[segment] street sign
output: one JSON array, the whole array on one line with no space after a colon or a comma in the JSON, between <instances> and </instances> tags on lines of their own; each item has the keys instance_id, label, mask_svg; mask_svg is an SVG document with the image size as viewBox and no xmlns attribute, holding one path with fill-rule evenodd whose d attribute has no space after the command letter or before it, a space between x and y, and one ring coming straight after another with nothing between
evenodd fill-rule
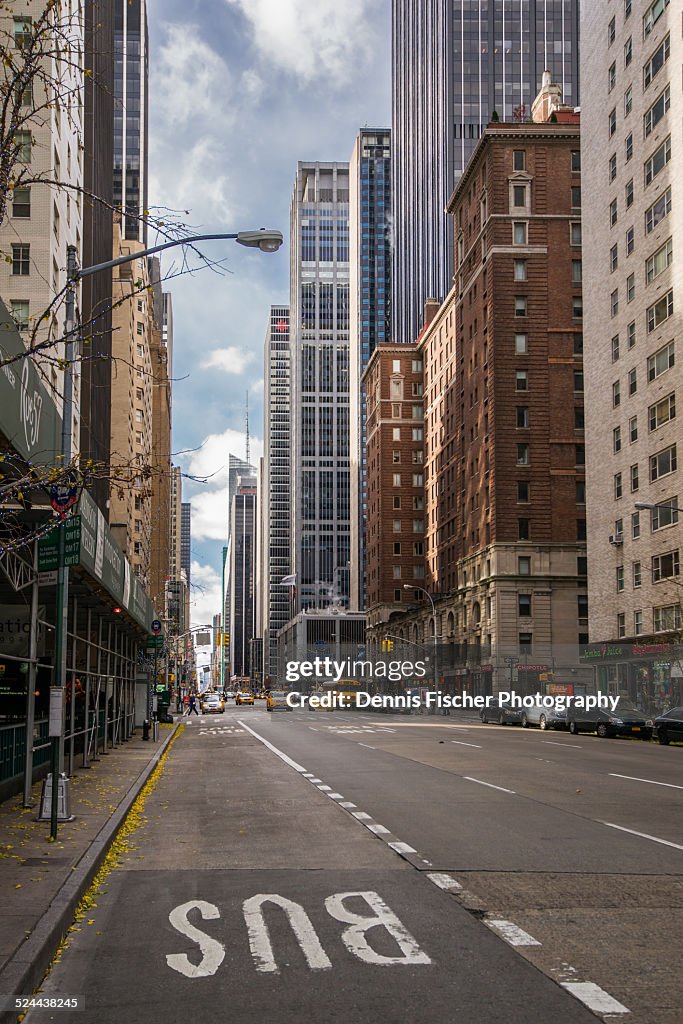
<instances>
[{"instance_id":1,"label":"street sign","mask_svg":"<svg viewBox=\"0 0 683 1024\"><path fill-rule=\"evenodd\" d=\"M78 495L78 489L75 482L70 482L65 484L54 484L50 489L50 503L53 509L57 512L63 514L76 503Z\"/></svg>"},{"instance_id":2,"label":"street sign","mask_svg":"<svg viewBox=\"0 0 683 1024\"><path fill-rule=\"evenodd\" d=\"M162 634L157 636L148 636L146 643L146 650L151 653L157 651L163 650L165 638Z\"/></svg>"},{"instance_id":3,"label":"street sign","mask_svg":"<svg viewBox=\"0 0 683 1024\"><path fill-rule=\"evenodd\" d=\"M64 566L75 566L79 564L80 558L81 530L81 517L77 515L72 517L43 537L39 539L38 548L38 573L52 572L58 569L59 557L59 530L64 530Z\"/></svg>"},{"instance_id":4,"label":"street sign","mask_svg":"<svg viewBox=\"0 0 683 1024\"><path fill-rule=\"evenodd\" d=\"M154 619L151 624L151 630L153 634L157 634L161 633L162 627L162 622L158 619Z\"/></svg>"}]
</instances>

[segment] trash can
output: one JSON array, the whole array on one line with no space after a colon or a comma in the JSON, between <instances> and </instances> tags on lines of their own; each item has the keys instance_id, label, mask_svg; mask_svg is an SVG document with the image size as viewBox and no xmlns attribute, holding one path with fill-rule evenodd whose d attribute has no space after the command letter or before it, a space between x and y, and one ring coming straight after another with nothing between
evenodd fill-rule
<instances>
[{"instance_id":1,"label":"trash can","mask_svg":"<svg viewBox=\"0 0 683 1024\"><path fill-rule=\"evenodd\" d=\"M150 737L150 724L149 720L145 719L142 726L142 739L145 741L149 741Z\"/></svg>"}]
</instances>

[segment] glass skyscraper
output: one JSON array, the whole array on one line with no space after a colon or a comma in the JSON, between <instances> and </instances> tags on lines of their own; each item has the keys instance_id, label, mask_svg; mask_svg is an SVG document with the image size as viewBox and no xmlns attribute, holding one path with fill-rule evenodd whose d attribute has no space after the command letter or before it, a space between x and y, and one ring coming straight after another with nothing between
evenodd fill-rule
<instances>
[{"instance_id":1,"label":"glass skyscraper","mask_svg":"<svg viewBox=\"0 0 683 1024\"><path fill-rule=\"evenodd\" d=\"M426 298L444 299L452 284L452 230L445 212L446 204L484 129L495 112L501 121L525 120L541 84L543 70L550 70L553 81L561 85L565 104L579 104L579 0L394 0L392 35L393 101L392 162L393 188L393 282L392 327L395 342L414 342L422 326Z\"/></svg>"},{"instance_id":2,"label":"glass skyscraper","mask_svg":"<svg viewBox=\"0 0 683 1024\"><path fill-rule=\"evenodd\" d=\"M114 51L114 173L113 182L114 202L124 213L123 237L136 240L147 242L147 228L139 220L148 206L148 37L146 0L115 0Z\"/></svg>"},{"instance_id":3,"label":"glass skyscraper","mask_svg":"<svg viewBox=\"0 0 683 1024\"><path fill-rule=\"evenodd\" d=\"M366 513L365 398L360 379L377 344L390 340L391 264L391 150L391 134L389 129L363 128L357 137L349 166L350 202L350 332L351 490L351 544L350 601L352 610L365 609L365 529Z\"/></svg>"}]
</instances>

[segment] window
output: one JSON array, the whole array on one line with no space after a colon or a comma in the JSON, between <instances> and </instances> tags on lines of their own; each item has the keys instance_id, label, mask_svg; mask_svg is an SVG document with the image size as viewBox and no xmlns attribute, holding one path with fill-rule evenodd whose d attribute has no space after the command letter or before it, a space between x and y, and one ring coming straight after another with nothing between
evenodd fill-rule
<instances>
[{"instance_id":1,"label":"window","mask_svg":"<svg viewBox=\"0 0 683 1024\"><path fill-rule=\"evenodd\" d=\"M524 296L515 296L515 317L527 317L527 298Z\"/></svg>"},{"instance_id":2,"label":"window","mask_svg":"<svg viewBox=\"0 0 683 1024\"><path fill-rule=\"evenodd\" d=\"M621 428L622 427L618 426L613 429L613 452L618 453L621 449L622 445L621 438Z\"/></svg>"},{"instance_id":3,"label":"window","mask_svg":"<svg viewBox=\"0 0 683 1024\"><path fill-rule=\"evenodd\" d=\"M637 463L630 466L630 480L631 492L636 492L639 488L639 467Z\"/></svg>"},{"instance_id":4,"label":"window","mask_svg":"<svg viewBox=\"0 0 683 1024\"><path fill-rule=\"evenodd\" d=\"M582 204L581 195L581 186L571 186L571 205L573 210L581 209Z\"/></svg>"},{"instance_id":5,"label":"window","mask_svg":"<svg viewBox=\"0 0 683 1024\"><path fill-rule=\"evenodd\" d=\"M626 207L630 208L634 201L634 183L632 178L627 183L625 187L625 195Z\"/></svg>"},{"instance_id":6,"label":"window","mask_svg":"<svg viewBox=\"0 0 683 1024\"><path fill-rule=\"evenodd\" d=\"M424 483L423 473L414 473L412 479L412 483L413 487L422 487Z\"/></svg>"},{"instance_id":7,"label":"window","mask_svg":"<svg viewBox=\"0 0 683 1024\"><path fill-rule=\"evenodd\" d=\"M524 171L526 168L526 154L524 150L513 150L513 169L516 171Z\"/></svg>"},{"instance_id":8,"label":"window","mask_svg":"<svg viewBox=\"0 0 683 1024\"><path fill-rule=\"evenodd\" d=\"M521 185L515 184L512 189L513 195L513 207L525 209L527 205L527 195L528 193L526 185Z\"/></svg>"},{"instance_id":9,"label":"window","mask_svg":"<svg viewBox=\"0 0 683 1024\"><path fill-rule=\"evenodd\" d=\"M646 260L646 279L648 284L652 282L655 278L671 265L673 261L673 249L672 238L669 238L655 253Z\"/></svg>"},{"instance_id":10,"label":"window","mask_svg":"<svg viewBox=\"0 0 683 1024\"><path fill-rule=\"evenodd\" d=\"M652 579L653 583L679 576L680 572L679 559L679 554L678 549L661 555L656 555L652 557Z\"/></svg>"},{"instance_id":11,"label":"window","mask_svg":"<svg viewBox=\"0 0 683 1024\"><path fill-rule=\"evenodd\" d=\"M634 252L635 242L634 227L632 225L626 232L626 256L628 257Z\"/></svg>"},{"instance_id":12,"label":"window","mask_svg":"<svg viewBox=\"0 0 683 1024\"><path fill-rule=\"evenodd\" d=\"M583 334L579 333L575 333L573 336L573 354L576 356L582 356L584 351L583 340Z\"/></svg>"},{"instance_id":13,"label":"window","mask_svg":"<svg viewBox=\"0 0 683 1024\"><path fill-rule=\"evenodd\" d=\"M532 613L532 600L530 594L518 594L518 611L520 617L530 617Z\"/></svg>"},{"instance_id":14,"label":"window","mask_svg":"<svg viewBox=\"0 0 683 1024\"><path fill-rule=\"evenodd\" d=\"M401 520L399 519L394 519L393 522L393 532L396 533L400 533L402 528L401 525Z\"/></svg>"},{"instance_id":15,"label":"window","mask_svg":"<svg viewBox=\"0 0 683 1024\"><path fill-rule=\"evenodd\" d=\"M624 16L625 22L630 17L632 9L632 0L624 0L624 4L625 10Z\"/></svg>"},{"instance_id":16,"label":"window","mask_svg":"<svg viewBox=\"0 0 683 1024\"><path fill-rule=\"evenodd\" d=\"M528 481L517 481L517 501L521 503L528 503L530 500L530 485Z\"/></svg>"},{"instance_id":17,"label":"window","mask_svg":"<svg viewBox=\"0 0 683 1024\"><path fill-rule=\"evenodd\" d=\"M526 370L516 370L516 391L528 391L528 374Z\"/></svg>"},{"instance_id":18,"label":"window","mask_svg":"<svg viewBox=\"0 0 683 1024\"><path fill-rule=\"evenodd\" d=\"M15 276L28 276L30 273L30 245L21 243L19 244L12 244L12 274Z\"/></svg>"},{"instance_id":19,"label":"window","mask_svg":"<svg viewBox=\"0 0 683 1024\"><path fill-rule=\"evenodd\" d=\"M635 443L638 438L638 425L637 416L634 416L629 419L629 439L630 443Z\"/></svg>"},{"instance_id":20,"label":"window","mask_svg":"<svg viewBox=\"0 0 683 1024\"><path fill-rule=\"evenodd\" d=\"M641 512L637 511L631 514L631 527L632 539L635 540L639 539L640 535L640 513Z\"/></svg>"},{"instance_id":21,"label":"window","mask_svg":"<svg viewBox=\"0 0 683 1024\"><path fill-rule=\"evenodd\" d=\"M663 91L644 116L644 134L646 138L649 136L668 111L670 107L670 87L668 84Z\"/></svg>"},{"instance_id":22,"label":"window","mask_svg":"<svg viewBox=\"0 0 683 1024\"><path fill-rule=\"evenodd\" d=\"M616 61L613 61L608 70L608 92L611 92L614 88L616 84Z\"/></svg>"},{"instance_id":23,"label":"window","mask_svg":"<svg viewBox=\"0 0 683 1024\"><path fill-rule=\"evenodd\" d=\"M522 541L528 541L530 538L530 520L527 518L520 518L518 521L518 539Z\"/></svg>"},{"instance_id":24,"label":"window","mask_svg":"<svg viewBox=\"0 0 683 1024\"><path fill-rule=\"evenodd\" d=\"M617 613L617 638L624 638L626 635L626 617L624 612Z\"/></svg>"},{"instance_id":25,"label":"window","mask_svg":"<svg viewBox=\"0 0 683 1024\"><path fill-rule=\"evenodd\" d=\"M11 315L19 331L27 331L29 327L29 300L11 300Z\"/></svg>"},{"instance_id":26,"label":"window","mask_svg":"<svg viewBox=\"0 0 683 1024\"><path fill-rule=\"evenodd\" d=\"M632 349L636 343L636 325L635 320L627 325L627 334L628 350Z\"/></svg>"},{"instance_id":27,"label":"window","mask_svg":"<svg viewBox=\"0 0 683 1024\"><path fill-rule=\"evenodd\" d=\"M612 291L610 298L610 305L611 317L614 318L618 314L619 308L619 293L617 288Z\"/></svg>"},{"instance_id":28,"label":"window","mask_svg":"<svg viewBox=\"0 0 683 1024\"><path fill-rule=\"evenodd\" d=\"M643 614L642 610L634 610L634 635L639 635L643 633Z\"/></svg>"},{"instance_id":29,"label":"window","mask_svg":"<svg viewBox=\"0 0 683 1024\"><path fill-rule=\"evenodd\" d=\"M578 406L574 408L574 424L575 430L584 430L585 424L585 417L584 410L582 406Z\"/></svg>"},{"instance_id":30,"label":"window","mask_svg":"<svg viewBox=\"0 0 683 1024\"><path fill-rule=\"evenodd\" d=\"M16 132L14 138L15 144L17 148L17 154L16 159L18 163L28 164L31 160L32 152L32 135L30 131L22 130Z\"/></svg>"},{"instance_id":31,"label":"window","mask_svg":"<svg viewBox=\"0 0 683 1024\"><path fill-rule=\"evenodd\" d=\"M422 373L423 367L423 363L421 359L413 359L412 362L412 373Z\"/></svg>"},{"instance_id":32,"label":"window","mask_svg":"<svg viewBox=\"0 0 683 1024\"><path fill-rule=\"evenodd\" d=\"M643 31L645 39L651 33L656 23L669 5L670 0L654 0L645 13L643 20Z\"/></svg>"},{"instance_id":33,"label":"window","mask_svg":"<svg viewBox=\"0 0 683 1024\"><path fill-rule=\"evenodd\" d=\"M647 328L649 333L655 330L673 314L673 291L672 289L647 309Z\"/></svg>"},{"instance_id":34,"label":"window","mask_svg":"<svg viewBox=\"0 0 683 1024\"><path fill-rule=\"evenodd\" d=\"M531 556L518 556L518 575L531 575Z\"/></svg>"},{"instance_id":35,"label":"window","mask_svg":"<svg viewBox=\"0 0 683 1024\"><path fill-rule=\"evenodd\" d=\"M573 372L573 377L574 391L576 392L583 393L584 389L584 375L582 370L575 369Z\"/></svg>"},{"instance_id":36,"label":"window","mask_svg":"<svg viewBox=\"0 0 683 1024\"><path fill-rule=\"evenodd\" d=\"M650 481L652 482L677 470L677 454L676 445L674 444L649 457L650 459Z\"/></svg>"},{"instance_id":37,"label":"window","mask_svg":"<svg viewBox=\"0 0 683 1024\"><path fill-rule=\"evenodd\" d=\"M610 46L614 43L616 35L616 20L614 15L608 25L608 46Z\"/></svg>"},{"instance_id":38,"label":"window","mask_svg":"<svg viewBox=\"0 0 683 1024\"><path fill-rule=\"evenodd\" d=\"M401 579L401 566L399 565L397 566L395 565L391 568L393 569L392 576L393 574L393 579L397 579L397 580Z\"/></svg>"},{"instance_id":39,"label":"window","mask_svg":"<svg viewBox=\"0 0 683 1024\"><path fill-rule=\"evenodd\" d=\"M14 38L14 44L16 48L22 49L29 46L32 38L32 18L28 16L18 16L13 18L14 26L13 30Z\"/></svg>"},{"instance_id":40,"label":"window","mask_svg":"<svg viewBox=\"0 0 683 1024\"><path fill-rule=\"evenodd\" d=\"M582 237L581 222L570 222L570 244L573 246L581 246L582 242Z\"/></svg>"},{"instance_id":41,"label":"window","mask_svg":"<svg viewBox=\"0 0 683 1024\"><path fill-rule=\"evenodd\" d=\"M517 428L529 428L529 411L527 406L517 406L516 411L516 424Z\"/></svg>"},{"instance_id":42,"label":"window","mask_svg":"<svg viewBox=\"0 0 683 1024\"><path fill-rule=\"evenodd\" d=\"M583 577L587 576L587 557L580 554L577 558L577 575Z\"/></svg>"},{"instance_id":43,"label":"window","mask_svg":"<svg viewBox=\"0 0 683 1024\"><path fill-rule=\"evenodd\" d=\"M633 95L632 86L629 85L624 95L624 116L627 117L629 116L632 110L633 99Z\"/></svg>"},{"instance_id":44,"label":"window","mask_svg":"<svg viewBox=\"0 0 683 1024\"><path fill-rule=\"evenodd\" d=\"M627 67L631 64L632 60L633 52L632 37L629 37L626 42L624 46L624 66Z\"/></svg>"},{"instance_id":45,"label":"window","mask_svg":"<svg viewBox=\"0 0 683 1024\"><path fill-rule=\"evenodd\" d=\"M27 187L18 187L13 189L11 194L12 202L12 216L16 218L30 218L31 214L31 190Z\"/></svg>"},{"instance_id":46,"label":"window","mask_svg":"<svg viewBox=\"0 0 683 1024\"><path fill-rule=\"evenodd\" d=\"M413 519L413 532L418 533L424 533L424 520L420 519Z\"/></svg>"},{"instance_id":47,"label":"window","mask_svg":"<svg viewBox=\"0 0 683 1024\"><path fill-rule=\"evenodd\" d=\"M617 270L618 266L618 244L615 243L611 248L610 253L610 272L613 273Z\"/></svg>"},{"instance_id":48,"label":"window","mask_svg":"<svg viewBox=\"0 0 683 1024\"><path fill-rule=\"evenodd\" d=\"M521 465L525 466L529 464L530 459L529 455L530 449L528 443L517 443L517 465Z\"/></svg>"},{"instance_id":49,"label":"window","mask_svg":"<svg viewBox=\"0 0 683 1024\"><path fill-rule=\"evenodd\" d=\"M532 652L533 634L526 632L522 632L518 634L518 640L520 652L525 654L529 654Z\"/></svg>"},{"instance_id":50,"label":"window","mask_svg":"<svg viewBox=\"0 0 683 1024\"><path fill-rule=\"evenodd\" d=\"M653 431L676 417L675 400L675 393L672 393L649 407L648 414L648 422L649 430Z\"/></svg>"},{"instance_id":51,"label":"window","mask_svg":"<svg viewBox=\"0 0 683 1024\"><path fill-rule=\"evenodd\" d=\"M677 495L664 500L656 505L651 514L651 529L653 533L659 530L673 525L677 525L679 521L678 500Z\"/></svg>"},{"instance_id":52,"label":"window","mask_svg":"<svg viewBox=\"0 0 683 1024\"><path fill-rule=\"evenodd\" d=\"M513 244L518 245L527 245L528 230L528 226L526 222L513 222Z\"/></svg>"},{"instance_id":53,"label":"window","mask_svg":"<svg viewBox=\"0 0 683 1024\"><path fill-rule=\"evenodd\" d=\"M647 210L645 214L645 229L647 234L651 233L656 227L671 211L671 200L672 194L670 186Z\"/></svg>"},{"instance_id":54,"label":"window","mask_svg":"<svg viewBox=\"0 0 683 1024\"><path fill-rule=\"evenodd\" d=\"M642 584L642 573L640 560L632 563L632 576L633 588L636 589L640 588Z\"/></svg>"},{"instance_id":55,"label":"window","mask_svg":"<svg viewBox=\"0 0 683 1024\"><path fill-rule=\"evenodd\" d=\"M400 463L401 459L400 457L401 455L400 450L394 450L392 453L392 460L394 464Z\"/></svg>"},{"instance_id":56,"label":"window","mask_svg":"<svg viewBox=\"0 0 683 1024\"><path fill-rule=\"evenodd\" d=\"M632 159L633 155L633 136L632 132L627 135L625 142L625 159L627 163Z\"/></svg>"},{"instance_id":57,"label":"window","mask_svg":"<svg viewBox=\"0 0 683 1024\"><path fill-rule=\"evenodd\" d=\"M627 304L633 301L635 297L635 274L633 273L628 276L626 283L627 287Z\"/></svg>"},{"instance_id":58,"label":"window","mask_svg":"<svg viewBox=\"0 0 683 1024\"><path fill-rule=\"evenodd\" d=\"M670 605L657 607L653 608L653 628L655 632L676 629L680 629L682 622L682 610L680 604L674 604Z\"/></svg>"},{"instance_id":59,"label":"window","mask_svg":"<svg viewBox=\"0 0 683 1024\"><path fill-rule=\"evenodd\" d=\"M576 480L576 489L575 494L576 500L576 504L581 505L586 505L586 484L584 480Z\"/></svg>"},{"instance_id":60,"label":"window","mask_svg":"<svg viewBox=\"0 0 683 1024\"><path fill-rule=\"evenodd\" d=\"M401 427L393 427L392 430L392 441L400 441Z\"/></svg>"},{"instance_id":61,"label":"window","mask_svg":"<svg viewBox=\"0 0 683 1024\"><path fill-rule=\"evenodd\" d=\"M656 379L656 378L674 366L675 362L675 341L671 341L647 359L648 383Z\"/></svg>"},{"instance_id":62,"label":"window","mask_svg":"<svg viewBox=\"0 0 683 1024\"><path fill-rule=\"evenodd\" d=\"M393 476L393 486L396 487L400 487L401 485L401 474L399 473L394 473Z\"/></svg>"},{"instance_id":63,"label":"window","mask_svg":"<svg viewBox=\"0 0 683 1024\"><path fill-rule=\"evenodd\" d=\"M634 395L637 391L637 368L632 368L629 372L628 377L628 381L629 395Z\"/></svg>"},{"instance_id":64,"label":"window","mask_svg":"<svg viewBox=\"0 0 683 1024\"><path fill-rule=\"evenodd\" d=\"M618 380L613 383L612 388L612 399L614 409L620 405L620 381Z\"/></svg>"},{"instance_id":65,"label":"window","mask_svg":"<svg viewBox=\"0 0 683 1024\"><path fill-rule=\"evenodd\" d=\"M412 441L417 442L421 442L423 439L423 428L419 427L413 427L412 430Z\"/></svg>"},{"instance_id":66,"label":"window","mask_svg":"<svg viewBox=\"0 0 683 1024\"><path fill-rule=\"evenodd\" d=\"M609 159L608 170L608 174L609 182L612 182L616 178L617 174L617 158L616 153L613 153Z\"/></svg>"},{"instance_id":67,"label":"window","mask_svg":"<svg viewBox=\"0 0 683 1024\"><path fill-rule=\"evenodd\" d=\"M610 226L613 227L617 223L618 217L618 206L617 199L615 198L610 202L609 212Z\"/></svg>"},{"instance_id":68,"label":"window","mask_svg":"<svg viewBox=\"0 0 683 1024\"><path fill-rule=\"evenodd\" d=\"M136 349L137 354L138 358L144 358L145 353L144 346L141 344L137 344Z\"/></svg>"},{"instance_id":69,"label":"window","mask_svg":"<svg viewBox=\"0 0 683 1024\"><path fill-rule=\"evenodd\" d=\"M400 373L401 368L401 364L400 359L393 359L392 362L392 373Z\"/></svg>"},{"instance_id":70,"label":"window","mask_svg":"<svg viewBox=\"0 0 683 1024\"><path fill-rule=\"evenodd\" d=\"M671 158L671 136L668 136L666 140L660 145L646 162L644 166L645 178L645 186L649 185L668 163Z\"/></svg>"},{"instance_id":71,"label":"window","mask_svg":"<svg viewBox=\"0 0 683 1024\"><path fill-rule=\"evenodd\" d=\"M582 283L582 260L572 260L572 284L575 286L580 286Z\"/></svg>"},{"instance_id":72,"label":"window","mask_svg":"<svg viewBox=\"0 0 683 1024\"><path fill-rule=\"evenodd\" d=\"M616 500L621 499L623 495L623 485L622 474L623 473L619 472L614 475L613 481L614 497Z\"/></svg>"},{"instance_id":73,"label":"window","mask_svg":"<svg viewBox=\"0 0 683 1024\"><path fill-rule=\"evenodd\" d=\"M514 260L514 281L527 281L527 260Z\"/></svg>"},{"instance_id":74,"label":"window","mask_svg":"<svg viewBox=\"0 0 683 1024\"><path fill-rule=\"evenodd\" d=\"M616 130L617 123L616 114L616 108L613 108L610 112L608 116L608 134L610 138L615 134Z\"/></svg>"},{"instance_id":75,"label":"window","mask_svg":"<svg viewBox=\"0 0 683 1024\"><path fill-rule=\"evenodd\" d=\"M581 170L581 154L579 150L571 151L571 169L572 173L579 173Z\"/></svg>"},{"instance_id":76,"label":"window","mask_svg":"<svg viewBox=\"0 0 683 1024\"><path fill-rule=\"evenodd\" d=\"M412 419L421 419L423 415L423 409L422 405L412 405Z\"/></svg>"},{"instance_id":77,"label":"window","mask_svg":"<svg viewBox=\"0 0 683 1024\"><path fill-rule=\"evenodd\" d=\"M670 54L670 38L668 34L644 66L643 76L644 78L644 88L647 89L664 65L668 59Z\"/></svg>"},{"instance_id":78,"label":"window","mask_svg":"<svg viewBox=\"0 0 683 1024\"><path fill-rule=\"evenodd\" d=\"M624 592L624 565L616 566L616 592Z\"/></svg>"},{"instance_id":79,"label":"window","mask_svg":"<svg viewBox=\"0 0 683 1024\"><path fill-rule=\"evenodd\" d=\"M616 362L619 358L619 336L618 334L612 337L612 362Z\"/></svg>"},{"instance_id":80,"label":"window","mask_svg":"<svg viewBox=\"0 0 683 1024\"><path fill-rule=\"evenodd\" d=\"M515 335L515 350L516 354L527 354L527 335L519 333Z\"/></svg>"}]
</instances>

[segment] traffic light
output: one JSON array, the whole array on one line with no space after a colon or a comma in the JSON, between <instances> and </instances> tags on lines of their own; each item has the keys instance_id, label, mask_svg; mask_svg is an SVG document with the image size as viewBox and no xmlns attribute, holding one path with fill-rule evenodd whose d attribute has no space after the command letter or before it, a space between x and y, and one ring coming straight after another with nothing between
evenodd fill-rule
<instances>
[{"instance_id":1,"label":"traffic light","mask_svg":"<svg viewBox=\"0 0 683 1024\"><path fill-rule=\"evenodd\" d=\"M393 651L394 643L391 639L386 638L382 640L382 652L386 653L390 653Z\"/></svg>"}]
</instances>

